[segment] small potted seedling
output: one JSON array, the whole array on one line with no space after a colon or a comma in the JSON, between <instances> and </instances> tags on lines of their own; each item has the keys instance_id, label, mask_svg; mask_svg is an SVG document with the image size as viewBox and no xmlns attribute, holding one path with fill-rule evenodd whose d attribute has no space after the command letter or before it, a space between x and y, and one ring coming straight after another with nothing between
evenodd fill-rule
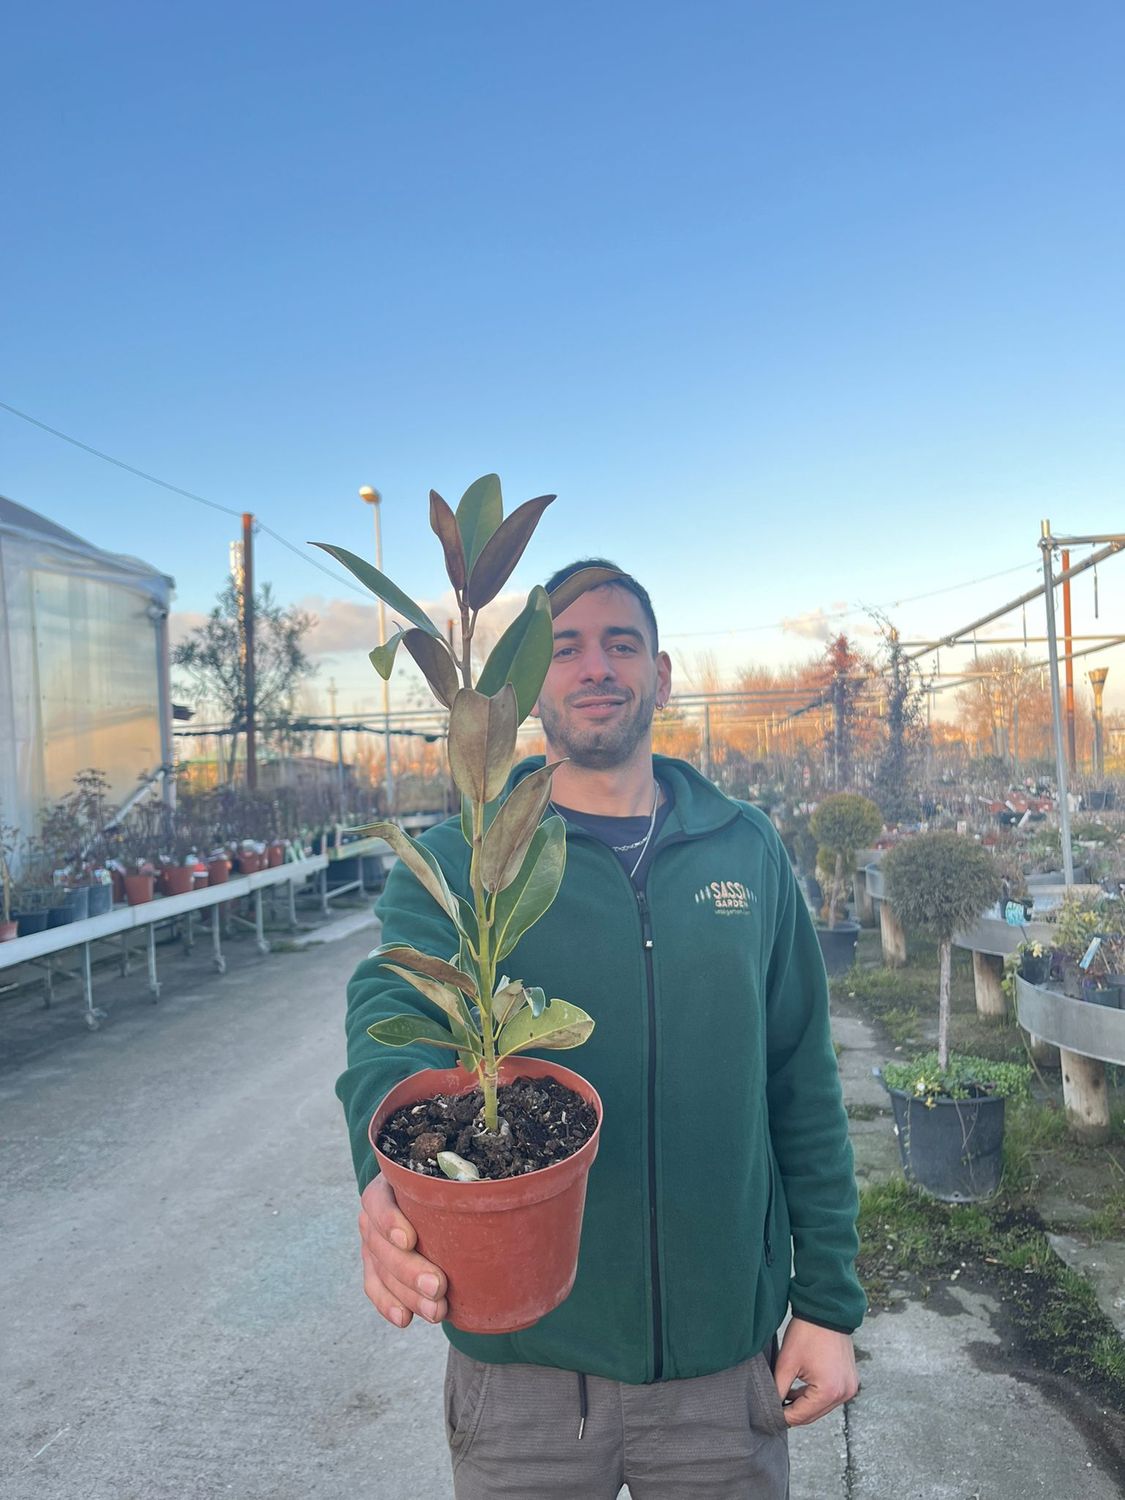
<instances>
[{"instance_id":1,"label":"small potted seedling","mask_svg":"<svg viewBox=\"0 0 1125 1500\"><path fill-rule=\"evenodd\" d=\"M554 765L533 772L505 793L520 724L535 704L553 655L552 619L586 590L617 576L612 570L588 568L567 579L552 596L537 586L474 676L473 643L481 613L508 581L552 495L528 501L504 518L499 479L491 474L470 485L455 511L434 491L430 493L430 523L441 545L459 616L459 637L454 645L418 604L383 574L347 549L319 543L401 618L401 629L369 655L378 675L389 678L398 649L405 648L448 715L448 757L458 792L468 877L456 890L432 851L389 822L374 823L361 831L383 837L431 898L455 935L456 951L427 952L401 945L375 951L383 966L423 999L368 1028L374 1042L396 1048L419 1042L450 1050L458 1066L413 1074L390 1092L375 1111L369 1134L381 1168L418 1235L418 1250L448 1273L449 1320L466 1331L507 1332L528 1326L563 1300L574 1282L586 1179L597 1148L602 1106L594 1089L576 1074L525 1052L574 1048L587 1039L595 1024L585 1011L506 971L519 938L551 907L564 875L566 848L564 819L549 811ZM521 1122L536 1111L549 1139L542 1153L531 1150Z\"/></svg>"}]
</instances>

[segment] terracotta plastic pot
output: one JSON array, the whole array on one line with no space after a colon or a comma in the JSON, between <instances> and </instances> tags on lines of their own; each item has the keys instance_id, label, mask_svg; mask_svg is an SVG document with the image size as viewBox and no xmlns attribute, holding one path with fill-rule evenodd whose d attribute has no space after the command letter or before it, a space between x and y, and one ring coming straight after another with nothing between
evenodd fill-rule
<instances>
[{"instance_id":1,"label":"terracotta plastic pot","mask_svg":"<svg viewBox=\"0 0 1125 1500\"><path fill-rule=\"evenodd\" d=\"M264 856L252 851L241 853L238 857L239 874L245 875L258 872L264 865Z\"/></svg>"},{"instance_id":2,"label":"terracotta plastic pot","mask_svg":"<svg viewBox=\"0 0 1125 1500\"><path fill-rule=\"evenodd\" d=\"M564 1301L574 1284L588 1173L597 1152L602 1115L602 1103L593 1087L579 1075L555 1063L531 1058L512 1058L500 1064L500 1083L520 1077L550 1077L584 1097L596 1110L597 1125L591 1139L574 1155L549 1167L511 1179L462 1183L420 1175L388 1159L375 1145L382 1123L400 1108L435 1095L467 1093L477 1086L476 1078L460 1068L422 1071L401 1082L382 1100L373 1117L369 1133L381 1169L393 1189L401 1211L416 1228L419 1252L447 1273L449 1321L464 1332L507 1333L529 1327Z\"/></svg>"},{"instance_id":3,"label":"terracotta plastic pot","mask_svg":"<svg viewBox=\"0 0 1125 1500\"><path fill-rule=\"evenodd\" d=\"M194 883L194 872L191 866L180 866L174 865L165 867L161 873L161 884L164 894L171 896L187 894L192 891Z\"/></svg>"},{"instance_id":4,"label":"terracotta plastic pot","mask_svg":"<svg viewBox=\"0 0 1125 1500\"><path fill-rule=\"evenodd\" d=\"M228 882L231 868L230 861L225 858L218 858L207 861L208 884L216 885Z\"/></svg>"},{"instance_id":5,"label":"terracotta plastic pot","mask_svg":"<svg viewBox=\"0 0 1125 1500\"><path fill-rule=\"evenodd\" d=\"M274 842L268 845L266 853L268 868L274 868L279 866L284 863L285 855L285 846L280 842Z\"/></svg>"},{"instance_id":6,"label":"terracotta plastic pot","mask_svg":"<svg viewBox=\"0 0 1125 1500\"><path fill-rule=\"evenodd\" d=\"M4 922L0 920L0 942L11 941L17 937L18 929L18 922L14 920Z\"/></svg>"},{"instance_id":7,"label":"terracotta plastic pot","mask_svg":"<svg viewBox=\"0 0 1125 1500\"><path fill-rule=\"evenodd\" d=\"M116 903L124 902L126 898L124 876L122 872L115 868L111 870L111 879L112 901Z\"/></svg>"},{"instance_id":8,"label":"terracotta plastic pot","mask_svg":"<svg viewBox=\"0 0 1125 1500\"><path fill-rule=\"evenodd\" d=\"M124 879L125 895L129 905L145 904L153 899L155 879L152 873L142 874L137 874L125 874Z\"/></svg>"}]
</instances>

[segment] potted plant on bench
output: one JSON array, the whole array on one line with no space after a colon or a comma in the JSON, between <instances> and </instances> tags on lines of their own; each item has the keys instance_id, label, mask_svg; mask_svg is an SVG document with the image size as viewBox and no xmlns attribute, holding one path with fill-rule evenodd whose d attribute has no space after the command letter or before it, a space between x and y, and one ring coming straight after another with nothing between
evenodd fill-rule
<instances>
[{"instance_id":1,"label":"potted plant on bench","mask_svg":"<svg viewBox=\"0 0 1125 1500\"><path fill-rule=\"evenodd\" d=\"M588 588L616 576L606 569L587 569L569 579L551 596L537 586L474 678L472 649L479 613L504 587L552 496L538 497L503 517L499 479L489 474L469 487L455 511L432 491L429 521L442 547L461 622L456 648L418 605L383 574L344 548L319 543L404 621L389 641L369 654L378 674L389 678L398 648L404 647L449 715L449 768L460 795L466 874L454 885L432 851L390 823L375 823L361 830L384 838L433 900L454 932L455 952L428 953L402 946L376 950L376 956L427 1002L369 1027L374 1042L395 1047L421 1042L450 1050L459 1065L416 1073L392 1090L375 1110L369 1133L382 1170L417 1232L419 1251L447 1273L449 1319L465 1331L508 1332L528 1326L563 1301L574 1282L586 1179L597 1148L602 1106L591 1084L568 1070L522 1053L573 1048L588 1038L594 1023L584 1011L505 971L505 961L522 935L549 909L562 882L566 855L564 819L549 812L553 766L544 766L503 795L515 752L517 729L535 704L553 655L552 618ZM548 1140L542 1153L531 1147L537 1114Z\"/></svg>"},{"instance_id":2,"label":"potted plant on bench","mask_svg":"<svg viewBox=\"0 0 1125 1500\"><path fill-rule=\"evenodd\" d=\"M1001 1178L1005 1098L1027 1090L1028 1070L1024 1065L991 1063L981 1058L951 1055L949 1045L952 936L977 920L995 901L999 884L992 856L967 836L941 831L912 838L889 853L884 862L887 898L903 925L927 931L938 940L939 958L938 1033L936 1052L904 1064L887 1064L881 1076L891 1096L903 1167L907 1178L940 1200L962 1202L989 1197L997 1190Z\"/></svg>"},{"instance_id":3,"label":"potted plant on bench","mask_svg":"<svg viewBox=\"0 0 1125 1500\"><path fill-rule=\"evenodd\" d=\"M827 859L817 861L822 868L826 863L831 871L826 911L827 924L817 926L817 933L828 974L844 973L853 964L860 923L847 920L844 902L845 876L850 881L857 851L871 844L882 830L882 816L877 806L867 798L853 793L836 793L827 797L816 807L808 827Z\"/></svg>"}]
</instances>

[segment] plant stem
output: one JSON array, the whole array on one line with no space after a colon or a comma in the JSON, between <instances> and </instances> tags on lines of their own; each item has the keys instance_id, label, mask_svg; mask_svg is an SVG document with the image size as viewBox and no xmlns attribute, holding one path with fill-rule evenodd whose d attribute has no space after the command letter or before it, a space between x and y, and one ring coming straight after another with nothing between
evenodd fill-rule
<instances>
[{"instance_id":1,"label":"plant stem","mask_svg":"<svg viewBox=\"0 0 1125 1500\"><path fill-rule=\"evenodd\" d=\"M485 1128L493 1132L498 1129L497 1080L497 1064L492 1019L492 998L495 985L495 962L491 948L491 933L486 910L486 901L480 867L484 832L484 805L473 802L473 849L471 872L474 905L480 938L479 968L480 986L478 997L484 1055L480 1070L481 1084L484 1096Z\"/></svg>"},{"instance_id":2,"label":"plant stem","mask_svg":"<svg viewBox=\"0 0 1125 1500\"><path fill-rule=\"evenodd\" d=\"M949 1055L948 1037L950 1014L951 944L951 938L942 938L939 943L939 1019L938 1042L938 1065L943 1074L948 1067Z\"/></svg>"}]
</instances>

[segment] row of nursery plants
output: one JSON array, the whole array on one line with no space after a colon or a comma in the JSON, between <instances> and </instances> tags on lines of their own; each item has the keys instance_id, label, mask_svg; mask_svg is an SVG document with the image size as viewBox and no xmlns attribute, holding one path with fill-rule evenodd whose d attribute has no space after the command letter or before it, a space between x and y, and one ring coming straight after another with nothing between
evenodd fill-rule
<instances>
[{"instance_id":1,"label":"row of nursery plants","mask_svg":"<svg viewBox=\"0 0 1125 1500\"><path fill-rule=\"evenodd\" d=\"M36 833L27 838L0 816L0 941L7 941L109 911L115 903L137 904L227 881L232 873L247 874L326 847L342 836L328 798L283 789L263 794L229 786L203 791L178 786L174 806L155 789L118 817L105 775L95 768L79 772L69 793L42 808Z\"/></svg>"}]
</instances>

